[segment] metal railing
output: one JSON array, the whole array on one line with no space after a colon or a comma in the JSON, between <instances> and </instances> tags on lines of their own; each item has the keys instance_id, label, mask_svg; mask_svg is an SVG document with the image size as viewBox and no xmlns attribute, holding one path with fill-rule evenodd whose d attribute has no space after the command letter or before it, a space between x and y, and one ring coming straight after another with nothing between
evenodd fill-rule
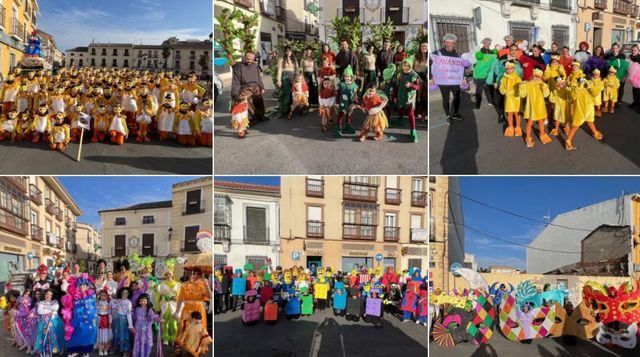
<instances>
[{"instance_id":1,"label":"metal railing","mask_svg":"<svg viewBox=\"0 0 640 357\"><path fill-rule=\"evenodd\" d=\"M5 7L0 5L0 27L4 28L5 26Z\"/></svg>"},{"instance_id":2,"label":"metal railing","mask_svg":"<svg viewBox=\"0 0 640 357\"><path fill-rule=\"evenodd\" d=\"M359 224L343 223L343 239L369 240L376 240L376 225L364 224Z\"/></svg>"},{"instance_id":3,"label":"metal railing","mask_svg":"<svg viewBox=\"0 0 640 357\"><path fill-rule=\"evenodd\" d=\"M234 0L234 2L235 4L240 5L249 9L253 9L254 5L253 0Z\"/></svg>"},{"instance_id":4,"label":"metal railing","mask_svg":"<svg viewBox=\"0 0 640 357\"><path fill-rule=\"evenodd\" d=\"M224 240L230 240L231 236L231 227L227 225L214 225L214 241L216 242L220 242Z\"/></svg>"},{"instance_id":5,"label":"metal railing","mask_svg":"<svg viewBox=\"0 0 640 357\"><path fill-rule=\"evenodd\" d=\"M155 217L149 217L151 218L145 217L143 217L142 222L142 224L154 224L155 222Z\"/></svg>"},{"instance_id":6,"label":"metal railing","mask_svg":"<svg viewBox=\"0 0 640 357\"><path fill-rule=\"evenodd\" d=\"M269 229L266 227L250 227L244 226L244 237L243 239L245 243L269 243Z\"/></svg>"},{"instance_id":7,"label":"metal railing","mask_svg":"<svg viewBox=\"0 0 640 357\"><path fill-rule=\"evenodd\" d=\"M310 238L324 238L324 222L318 221L307 221L306 224L306 236Z\"/></svg>"},{"instance_id":8,"label":"metal railing","mask_svg":"<svg viewBox=\"0 0 640 357\"><path fill-rule=\"evenodd\" d=\"M0 208L0 227L19 234L25 236L27 235L27 225L26 220L18 215Z\"/></svg>"},{"instance_id":9,"label":"metal railing","mask_svg":"<svg viewBox=\"0 0 640 357\"><path fill-rule=\"evenodd\" d=\"M22 25L18 19L14 18L11 19L11 24L10 35L18 40L23 41L23 29Z\"/></svg>"},{"instance_id":10,"label":"metal railing","mask_svg":"<svg viewBox=\"0 0 640 357\"><path fill-rule=\"evenodd\" d=\"M629 15L631 11L631 3L623 1L624 0L614 0L613 5L613 12L625 15Z\"/></svg>"},{"instance_id":11,"label":"metal railing","mask_svg":"<svg viewBox=\"0 0 640 357\"><path fill-rule=\"evenodd\" d=\"M41 190L38 189L36 185L32 184L30 184L29 188L29 192L31 201L38 205L42 205L42 194Z\"/></svg>"},{"instance_id":12,"label":"metal railing","mask_svg":"<svg viewBox=\"0 0 640 357\"><path fill-rule=\"evenodd\" d=\"M182 211L182 215L187 215L204 213L205 211L205 202L206 201L202 200L195 203L187 203L183 204Z\"/></svg>"},{"instance_id":13,"label":"metal railing","mask_svg":"<svg viewBox=\"0 0 640 357\"><path fill-rule=\"evenodd\" d=\"M324 180L320 179L306 178L306 195L312 197L324 197Z\"/></svg>"},{"instance_id":14,"label":"metal railing","mask_svg":"<svg viewBox=\"0 0 640 357\"><path fill-rule=\"evenodd\" d=\"M418 191L412 191L411 200L411 204L412 206L421 207L426 207L427 205L428 192Z\"/></svg>"},{"instance_id":15,"label":"metal railing","mask_svg":"<svg viewBox=\"0 0 640 357\"><path fill-rule=\"evenodd\" d=\"M26 185L27 181L25 177L19 176L5 176L4 179L18 188L23 192L26 191Z\"/></svg>"},{"instance_id":16,"label":"metal railing","mask_svg":"<svg viewBox=\"0 0 640 357\"><path fill-rule=\"evenodd\" d=\"M594 0L594 7L595 9L606 10L608 6L608 0Z\"/></svg>"},{"instance_id":17,"label":"metal railing","mask_svg":"<svg viewBox=\"0 0 640 357\"><path fill-rule=\"evenodd\" d=\"M384 227L384 240L387 241L399 241L399 233L400 227Z\"/></svg>"},{"instance_id":18,"label":"metal railing","mask_svg":"<svg viewBox=\"0 0 640 357\"><path fill-rule=\"evenodd\" d=\"M536 5L540 5L540 0L513 0L513 4L519 5L530 6Z\"/></svg>"},{"instance_id":19,"label":"metal railing","mask_svg":"<svg viewBox=\"0 0 640 357\"><path fill-rule=\"evenodd\" d=\"M393 188L386 188L385 191L385 203L388 204L399 205L401 202L401 189Z\"/></svg>"},{"instance_id":20,"label":"metal railing","mask_svg":"<svg viewBox=\"0 0 640 357\"><path fill-rule=\"evenodd\" d=\"M343 182L343 199L358 200L360 201L375 202L377 201L377 193L378 187L373 185L353 182Z\"/></svg>"},{"instance_id":21,"label":"metal railing","mask_svg":"<svg viewBox=\"0 0 640 357\"><path fill-rule=\"evenodd\" d=\"M38 241L42 241L43 237L43 229L39 226L36 224L31 224L31 238L34 240Z\"/></svg>"},{"instance_id":22,"label":"metal railing","mask_svg":"<svg viewBox=\"0 0 640 357\"><path fill-rule=\"evenodd\" d=\"M569 0L551 0L550 3L550 8L553 9L562 10L567 11L571 9L571 6Z\"/></svg>"},{"instance_id":23,"label":"metal railing","mask_svg":"<svg viewBox=\"0 0 640 357\"><path fill-rule=\"evenodd\" d=\"M57 220L62 222L64 220L62 208L61 210L59 207L55 207L55 216Z\"/></svg>"},{"instance_id":24,"label":"metal railing","mask_svg":"<svg viewBox=\"0 0 640 357\"><path fill-rule=\"evenodd\" d=\"M46 198L45 201L45 209L48 214L54 215L55 213L55 209L56 207L54 203L50 198Z\"/></svg>"}]
</instances>

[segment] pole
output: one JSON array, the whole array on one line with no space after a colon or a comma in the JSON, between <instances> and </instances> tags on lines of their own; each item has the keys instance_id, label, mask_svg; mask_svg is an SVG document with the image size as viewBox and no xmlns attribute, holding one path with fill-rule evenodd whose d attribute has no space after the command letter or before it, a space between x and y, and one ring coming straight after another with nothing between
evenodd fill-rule
<instances>
[{"instance_id":1,"label":"pole","mask_svg":"<svg viewBox=\"0 0 640 357\"><path fill-rule=\"evenodd\" d=\"M85 132L84 127L81 127L81 133L79 147L77 158L77 162L81 161L80 160L82 149L83 142L84 130Z\"/></svg>"}]
</instances>

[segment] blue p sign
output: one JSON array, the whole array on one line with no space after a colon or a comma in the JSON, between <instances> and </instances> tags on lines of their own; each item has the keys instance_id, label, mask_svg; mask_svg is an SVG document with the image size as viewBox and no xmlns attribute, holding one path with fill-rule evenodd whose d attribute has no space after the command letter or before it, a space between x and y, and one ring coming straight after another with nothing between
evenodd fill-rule
<instances>
[{"instance_id":1,"label":"blue p sign","mask_svg":"<svg viewBox=\"0 0 640 357\"><path fill-rule=\"evenodd\" d=\"M292 260L296 261L300 259L300 253L296 251L293 251L292 254Z\"/></svg>"},{"instance_id":2,"label":"blue p sign","mask_svg":"<svg viewBox=\"0 0 640 357\"><path fill-rule=\"evenodd\" d=\"M376 260L378 261L382 261L383 259L383 255L380 253L378 253L375 257Z\"/></svg>"}]
</instances>

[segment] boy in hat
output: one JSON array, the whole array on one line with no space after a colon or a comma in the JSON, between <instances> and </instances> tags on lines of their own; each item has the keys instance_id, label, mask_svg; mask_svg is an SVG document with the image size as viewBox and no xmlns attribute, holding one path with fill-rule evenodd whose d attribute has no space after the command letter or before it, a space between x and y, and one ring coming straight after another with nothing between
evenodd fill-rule
<instances>
[{"instance_id":1,"label":"boy in hat","mask_svg":"<svg viewBox=\"0 0 640 357\"><path fill-rule=\"evenodd\" d=\"M620 82L616 75L617 70L612 66L609 69L609 74L604 80L604 93L603 97L604 101L604 106L602 112L614 113L614 107L618 99L618 89L620 86Z\"/></svg>"},{"instance_id":2,"label":"boy in hat","mask_svg":"<svg viewBox=\"0 0 640 357\"><path fill-rule=\"evenodd\" d=\"M503 136L510 137L516 136L518 137L522 136L521 121L519 110L521 102L517 92L518 87L522 81L519 75L515 71L515 64L511 61L507 61L505 64L505 74L500 83L499 91L504 97L505 117L506 115L508 124ZM515 119L515 131L514 128L514 117Z\"/></svg>"},{"instance_id":3,"label":"boy in hat","mask_svg":"<svg viewBox=\"0 0 640 357\"><path fill-rule=\"evenodd\" d=\"M350 65L346 67L343 73L343 81L338 84L336 101L338 101L338 117L337 119L338 125L336 129L336 135L341 136L344 134L354 134L355 131L351 125L351 114L358 101L357 98L358 85L353 81L353 71ZM346 116L346 126L342 128L342 119L345 114Z\"/></svg>"}]
</instances>

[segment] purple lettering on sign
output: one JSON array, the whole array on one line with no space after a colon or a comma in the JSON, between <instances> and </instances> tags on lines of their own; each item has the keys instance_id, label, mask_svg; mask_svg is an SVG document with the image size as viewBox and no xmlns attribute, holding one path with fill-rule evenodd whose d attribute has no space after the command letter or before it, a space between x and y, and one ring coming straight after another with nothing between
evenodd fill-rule
<instances>
[{"instance_id":1,"label":"purple lettering on sign","mask_svg":"<svg viewBox=\"0 0 640 357\"><path fill-rule=\"evenodd\" d=\"M432 61L431 74L436 85L460 85L464 78L464 71L465 67L464 64L465 60L461 58L443 56L432 54L431 57Z\"/></svg>"}]
</instances>

